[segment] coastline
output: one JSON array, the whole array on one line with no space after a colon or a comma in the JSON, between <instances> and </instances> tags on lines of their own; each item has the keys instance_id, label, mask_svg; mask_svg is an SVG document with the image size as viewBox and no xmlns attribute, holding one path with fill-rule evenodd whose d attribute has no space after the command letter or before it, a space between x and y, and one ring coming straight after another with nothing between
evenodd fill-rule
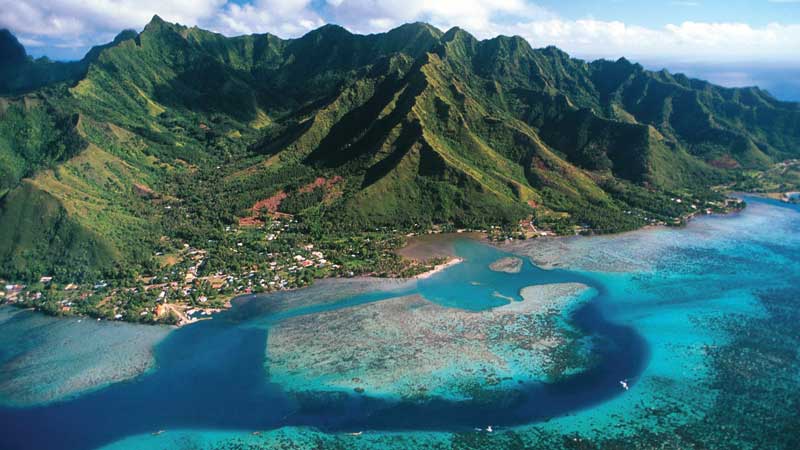
<instances>
[{"instance_id":1,"label":"coastline","mask_svg":"<svg viewBox=\"0 0 800 450\"><path fill-rule=\"evenodd\" d=\"M51 314L44 310L19 303L10 303L0 304L2 306L12 307L21 311L31 311L57 319L81 319L112 323L123 323L148 327L168 327L174 330L189 325L207 320L212 320L215 314L229 311L243 299L295 292L311 288L320 282L345 279L352 280L394 280L400 283L426 279L455 265L463 262L463 258L451 257L443 263L434 266L431 270L409 277L379 277L368 275L362 275L354 277L328 277L317 279L310 285L296 288L270 292L233 295L222 298L226 301L223 308L217 308L201 309L189 307L181 309L178 304L171 303L164 307L174 312L181 320L175 324L136 322L123 320L113 320L78 314ZM200 311L207 312L201 317L193 317L187 314L187 311Z\"/></svg>"},{"instance_id":2,"label":"coastline","mask_svg":"<svg viewBox=\"0 0 800 450\"><path fill-rule=\"evenodd\" d=\"M535 258L525 252L518 252L520 242L538 242L549 245L578 238L616 237L634 234L647 230L676 228L675 225L661 224L647 224L637 229L618 232L586 235L579 234L538 236L524 240L507 240L497 241L489 239L487 234L480 231L432 233L413 235L404 246L394 250L396 254L411 261L422 262L431 258L446 258L447 262L434 266L431 270L409 277L387 277L399 280L422 280L463 261L455 255L452 245L456 240L467 239L476 240L494 247L508 251L527 258L542 269L550 269L559 267L558 258ZM234 300L261 294L251 293L243 293L220 297L224 302L224 307L202 308L187 306L182 309L178 303L168 304L165 310L173 311L180 320L176 323L148 322L102 318L103 321L148 325L181 327L204 320L213 319L213 314L230 310ZM0 305L6 305L21 308L31 308L48 316L63 318L98 318L94 316L77 314L53 314L43 309L8 301L4 302L0 301ZM713 215L731 215L741 212L744 207L723 212L719 211L709 212L698 211L684 218L685 222L677 227L681 228L688 226L695 218ZM765 193L729 192L728 198L739 198L746 196L776 199ZM322 280L342 278L341 276L331 276L316 279L310 285L294 288L267 292L263 295L292 291L307 288ZM192 317L188 312L205 312L202 317ZM363 274L354 278L384 278Z\"/></svg>"},{"instance_id":3,"label":"coastline","mask_svg":"<svg viewBox=\"0 0 800 450\"><path fill-rule=\"evenodd\" d=\"M800 191L777 191L773 192L753 192L749 193L743 192L736 192L732 194L739 195L745 195L768 199L775 200L790 204L797 204L800 200Z\"/></svg>"},{"instance_id":4,"label":"coastline","mask_svg":"<svg viewBox=\"0 0 800 450\"><path fill-rule=\"evenodd\" d=\"M779 272L785 260L781 257L783 248L777 248L773 258L762 258L763 253L751 251L762 247L757 246L737 250L739 246L727 246L722 250L726 249L734 253L726 253L709 264L685 267L695 261L691 257L697 253L675 253L674 264L662 268L670 271L658 280L636 277L630 278L631 284L618 284L619 278L615 276L599 280L600 292L608 290L608 297L597 302L607 305L607 309L596 309L598 318L608 318L612 331L624 337L627 329L644 330L640 334L647 345L638 363L630 358L636 348L636 340L621 341L621 345L593 346L594 342L602 345L602 341L578 341L582 345L573 347L575 353L561 353L571 348L567 345L559 345L552 354L560 361L572 361L566 358L573 355L590 357L598 354L597 351L605 348L620 349L620 353L612 353L602 358L613 371L605 378L577 378L578 383L564 386L594 388L599 386L597 393L610 392L609 396L576 411L571 410L561 414L549 414L540 420L532 421L533 425L522 425L513 431L521 430L533 441L541 440L542 434L537 430L555 430L556 436L552 442L561 442L574 436L588 440L592 436L604 435L604 430L618 430L629 439L639 439L635 431L641 428L648 443L660 443L660 437L650 434L654 426L665 427L666 432L671 432L673 422L685 427L686 414L696 418L703 427L704 420L717 410L726 415L735 407L737 411L760 410L744 408L748 403L728 403L727 396L718 403L713 383L721 366L716 364L733 364L725 374L735 380L737 374L752 368L752 361L742 361L735 356L741 353L736 347L721 347L729 340L723 340L720 333L728 322L719 322L731 312L740 312L750 314L751 310L739 308L754 301L752 297L741 291L738 282L721 283L717 275L729 276L731 281L746 278L747 290L757 289L771 279L768 274ZM364 359L379 353L360 349L373 347L380 340L369 337L385 335L387 330L381 323L374 320L371 312L379 310L384 312L384 319L399 324L401 331L406 325L417 326L414 322L397 317L389 307L393 302L379 301L369 307L365 304L354 305L365 310L362 315L365 331L351 341L360 347L343 345L341 334L343 329L352 334L356 314L340 314L341 326L328 320L335 316L326 311L327 316L316 316L316 323L324 325L332 337L316 336L320 329L295 322L295 328L283 331L295 330L313 344L328 345L337 350L348 350L355 356L347 362L354 364L353 369L344 376L332 380L331 383L349 383L342 388L348 395L335 393L328 397L334 399L358 397L355 387L365 390L364 394L381 399L379 388L387 386L382 377L367 385L367 378L361 376L361 367L370 367ZM726 220L723 215L707 220L698 220L696 225L689 228L703 228L706 235L712 238L706 246L714 256L720 248L720 239L729 236L740 242L749 242L749 238L760 231L769 232L768 237L774 242L776 238L787 237L782 228L763 226L771 222L780 225L774 220L764 219L746 224L747 228L740 228L741 222L737 220ZM778 328L770 335L758 338L759 349L763 342L765 351L755 354L766 363L759 367L758 377L744 380L738 385L745 389L752 389L752 379L761 379L765 388L774 387L776 378L769 375L775 366L774 351L774 336L791 335L785 332L786 328ZM492 435L484 434L474 434L481 440L472 440L477 448L489 439L497 440L506 427L504 411L500 402L500 407L490 404L491 409L476 412L478 419L467 422L467 426L475 422L482 427L488 425L490 417L495 431ZM682 229L663 233L639 233L655 236L662 247L673 249L673 244L679 244L685 249L692 249L697 233L693 232L685 236ZM297 356L306 374L308 357L316 356L321 363L331 356L325 352L313 353L293 339L290 345L280 345L285 350L290 351L289 357ZM413 402L409 402L410 409L402 412L411 417L417 416L424 426L444 415L441 411L416 409ZM146 434L145 439L157 446L160 439L170 439L179 427L174 425L184 418L180 418L174 422L150 427L146 431L168 429L164 435ZM753 262L752 267L744 266L737 268L737 272L729 272L730 255L754 255L749 260ZM369 424L358 424L344 430L345 433L363 432L363 436L354 439L368 439L372 436L382 436L381 432L373 432ZM742 337L748 339L752 335L748 328L765 329L768 320L779 320L766 318L756 326L750 322L741 323ZM616 243L617 249L628 256L632 250L636 258L641 247L629 245L631 241L623 240ZM262 435L267 435L268 426L247 423L243 427L248 436L256 437L257 433L249 430L261 430ZM323 420L340 410L334 409L339 403L320 403L312 405L325 405L320 414ZM400 431L393 436L403 435L402 440L390 441L397 443L397 447L410 446L405 436L413 436L405 428L397 427ZM340 295L342 290L338 284L331 284L318 290L333 295ZM574 242L589 242L585 247L602 254L606 249L597 247L592 239L575 239ZM712 360L705 350L711 348L721 348L723 358ZM728 290L711 298L709 294L714 286L727 286ZM114 423L121 423L119 436L128 436L132 427L121 428L125 425L124 420L115 420ZM765 414L755 417L752 423L756 426L771 415L768 407ZM749 392L737 389L724 394L733 399L742 397L742 392ZM527 289L524 294L531 300L541 299L543 304L547 303L547 298L531 297L537 292ZM214 431L215 424L193 423L195 430L206 428ZM745 215L757 215L761 204L754 199L750 205L754 212ZM769 406L768 402L785 395L786 390L782 390L774 396L763 400L765 405ZM560 372L570 377L576 373L575 366L570 366ZM396 361L395 349L387 346L390 357L384 360L388 362ZM721 236L718 228L714 228L715 224L726 226L730 232ZM412 309L410 313L419 312L422 317L427 319L431 316L426 310ZM263 305L271 311L276 307L270 299L264 299ZM626 367L634 367L631 371L616 372L623 362ZM583 321L574 325L591 324L594 319L583 317ZM467 343L467 348L474 352L475 346L471 338ZM283 420L284 411L279 410L276 414L276 420ZM16 417L11 414L8 423L16 426ZM455 275L466 271L465 266L451 272ZM409 336L419 335L414 329L406 329ZM621 385L620 381L630 382L630 391ZM141 442L134 442L129 448L142 448ZM791 316L781 320L790 325L794 322ZM510 304L508 308L524 306L524 302ZM539 408L543 402L531 402L532 408ZM554 314L545 316L558 321L560 316ZM466 264L472 264L473 256L466 256ZM42 424L31 421L34 429L40 428ZM676 302L670 300L679 296L686 301ZM494 379L503 380L504 373L500 372ZM697 431L704 436L708 427ZM398 340L392 337L388 344L395 344ZM304 316L307 325L313 316ZM324 376L326 366L320 366L320 371ZM353 405L363 405L367 401L357 401ZM69 425L70 421L53 421L58 424L63 423ZM452 340L448 338L443 344L452 345ZM759 259L770 266L762 268ZM532 417L529 410L522 418ZM650 301L654 298L662 298L666 301ZM208 393L216 391L212 383ZM789 305L792 299L789 295L785 300ZM431 348L429 344L423 342L420 346ZM447 278L450 272L435 280ZM434 385L426 383L422 386L430 388ZM355 407L345 411L361 411ZM437 359L431 357L432 363L439 363ZM787 374L793 367L787 364ZM662 425L665 416L670 420ZM531 330L535 331L541 328L533 326ZM489 399L497 399L499 395L494 395ZM703 258L696 258L697 261L705 262ZM466 280L471 280L472 276L466 275ZM685 409L675 409L685 404ZM790 406L777 401L778 405ZM165 401L180 401L172 398ZM386 370L387 374L392 375L392 371ZM242 407L247 407L248 403L244 402ZM732 320L740 320L739 315ZM738 328L732 332L740 333ZM591 307L583 311L592 311ZM316 333L308 337L307 333ZM788 345L780 348L792 348ZM792 356L789 351L787 358ZM798 256L794 253L788 256ZM307 420L304 415L301 420ZM386 416L388 420L394 417ZM787 376L782 372L781 377ZM255 410L254 415L260 414ZM576 391L571 389L568 393Z\"/></svg>"},{"instance_id":5,"label":"coastline","mask_svg":"<svg viewBox=\"0 0 800 450\"><path fill-rule=\"evenodd\" d=\"M419 280L426 279L436 274L464 261L462 258L457 257L453 257L444 263L437 265L432 269L426 272L421 273L409 278Z\"/></svg>"}]
</instances>

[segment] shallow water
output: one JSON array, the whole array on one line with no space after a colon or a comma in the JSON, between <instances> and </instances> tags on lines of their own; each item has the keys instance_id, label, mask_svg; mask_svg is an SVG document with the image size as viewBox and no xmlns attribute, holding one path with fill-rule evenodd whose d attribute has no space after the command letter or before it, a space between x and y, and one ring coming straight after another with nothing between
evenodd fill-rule
<instances>
[{"instance_id":1,"label":"shallow water","mask_svg":"<svg viewBox=\"0 0 800 450\"><path fill-rule=\"evenodd\" d=\"M229 313L173 332L156 349L157 368L135 379L60 402L33 407L0 409L0 422L10 432L0 433L0 449L89 449L119 441L110 448L237 448L280 447L285 442L368 448L380 445L398 448L429 445L559 448L570 442L668 444L680 449L691 446L759 448L791 448L795 428L800 375L797 359L799 306L800 274L800 215L798 208L750 198L750 207L739 215L700 218L685 229L651 229L618 236L516 244L504 249L568 269L543 270L526 261L520 274L492 272L487 265L507 252L473 242L457 242L455 251L467 261L420 282L384 284L349 282L323 282L310 290L247 301ZM465 401L438 397L399 400L353 392L310 389L298 394L270 381L264 355L271 328L287 319L371 303L403 295L417 294L442 306L475 312L507 304L505 297L520 299L519 290L533 284L579 282L595 288L597 295L561 318L576 342L560 356L565 364L581 354L588 366L566 371L560 378L526 382ZM1 335L2 348L13 348L21 337ZM497 431L491 435L471 429L492 424ZM253 436L250 431L275 429L299 425ZM351 436L340 432L363 431L365 435ZM742 380L759 387L750 392ZM156 430L169 430L161 436L149 435ZM770 426L761 425L769 414ZM620 386L627 379L629 391Z\"/></svg>"},{"instance_id":2,"label":"shallow water","mask_svg":"<svg viewBox=\"0 0 800 450\"><path fill-rule=\"evenodd\" d=\"M170 327L145 327L117 322L113 323L77 318L60 319L10 307L0 307L0 380L0 404L12 406L27 406L65 399L134 377L152 368L155 363L152 348L170 332Z\"/></svg>"}]
</instances>

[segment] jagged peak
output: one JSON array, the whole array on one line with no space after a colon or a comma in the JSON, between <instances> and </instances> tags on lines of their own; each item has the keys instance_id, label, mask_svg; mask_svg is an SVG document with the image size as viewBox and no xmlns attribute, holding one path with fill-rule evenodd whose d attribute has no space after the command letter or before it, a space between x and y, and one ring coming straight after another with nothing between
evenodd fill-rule
<instances>
[{"instance_id":1,"label":"jagged peak","mask_svg":"<svg viewBox=\"0 0 800 450\"><path fill-rule=\"evenodd\" d=\"M442 40L446 42L457 40L464 40L477 41L477 39L472 35L470 33L459 27L456 26L451 28L442 36Z\"/></svg>"},{"instance_id":2,"label":"jagged peak","mask_svg":"<svg viewBox=\"0 0 800 450\"><path fill-rule=\"evenodd\" d=\"M117 44L126 40L134 39L138 36L138 32L132 29L126 29L121 32L113 39L112 43Z\"/></svg>"},{"instance_id":3,"label":"jagged peak","mask_svg":"<svg viewBox=\"0 0 800 450\"><path fill-rule=\"evenodd\" d=\"M403 24L388 31L387 33L406 32L426 32L430 33L435 36L440 37L443 35L442 31L432 25L425 22L417 21Z\"/></svg>"},{"instance_id":4,"label":"jagged peak","mask_svg":"<svg viewBox=\"0 0 800 450\"><path fill-rule=\"evenodd\" d=\"M188 28L178 23L174 23L168 22L164 20L158 15L154 15L150 22L145 26L143 32L153 31L160 30L167 30L180 31L188 29Z\"/></svg>"},{"instance_id":5,"label":"jagged peak","mask_svg":"<svg viewBox=\"0 0 800 450\"><path fill-rule=\"evenodd\" d=\"M596 69L607 70L622 71L626 73L641 73L646 69L638 63L634 63L624 57L621 57L616 60L600 59L595 60L590 63L590 66ZM661 72L652 72L655 74L670 76L670 74L663 68Z\"/></svg>"},{"instance_id":6,"label":"jagged peak","mask_svg":"<svg viewBox=\"0 0 800 450\"><path fill-rule=\"evenodd\" d=\"M161 25L166 23L159 15L155 14L154 15L151 19L148 25Z\"/></svg>"},{"instance_id":7,"label":"jagged peak","mask_svg":"<svg viewBox=\"0 0 800 450\"><path fill-rule=\"evenodd\" d=\"M510 37L510 40L521 48L526 48L532 50L532 47L528 41L528 40L518 35L514 35Z\"/></svg>"},{"instance_id":8,"label":"jagged peak","mask_svg":"<svg viewBox=\"0 0 800 450\"><path fill-rule=\"evenodd\" d=\"M352 33L348 30L340 25L330 23L332 24L326 24L314 30L310 31L307 35L341 35L352 36Z\"/></svg>"},{"instance_id":9,"label":"jagged peak","mask_svg":"<svg viewBox=\"0 0 800 450\"><path fill-rule=\"evenodd\" d=\"M134 30L128 29L121 32L110 42L105 44L94 46L88 51L82 60L83 63L90 63L96 61L104 50L114 47L125 41L137 38L139 34Z\"/></svg>"},{"instance_id":10,"label":"jagged peak","mask_svg":"<svg viewBox=\"0 0 800 450\"><path fill-rule=\"evenodd\" d=\"M570 55L564 51L553 45L549 45L541 50L541 52L549 56L556 57L564 59L570 59Z\"/></svg>"},{"instance_id":11,"label":"jagged peak","mask_svg":"<svg viewBox=\"0 0 800 450\"><path fill-rule=\"evenodd\" d=\"M27 54L23 45L18 40L15 35L6 29L0 29L0 62L5 63L20 63L27 60Z\"/></svg>"},{"instance_id":12,"label":"jagged peak","mask_svg":"<svg viewBox=\"0 0 800 450\"><path fill-rule=\"evenodd\" d=\"M506 50L510 53L515 53L532 51L532 48L528 42L524 38L517 36L498 35L498 36L487 40L481 41L481 46L487 46L494 49L494 51Z\"/></svg>"}]
</instances>

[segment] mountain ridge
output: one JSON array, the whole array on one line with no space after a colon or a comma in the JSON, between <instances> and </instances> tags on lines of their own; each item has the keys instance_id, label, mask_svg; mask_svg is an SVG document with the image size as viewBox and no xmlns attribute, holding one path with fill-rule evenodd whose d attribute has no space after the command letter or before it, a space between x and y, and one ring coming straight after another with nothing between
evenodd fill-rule
<instances>
[{"instance_id":1,"label":"mountain ridge","mask_svg":"<svg viewBox=\"0 0 800 450\"><path fill-rule=\"evenodd\" d=\"M35 226L0 238L1 276L29 280L46 273L58 273L71 280L154 272L153 253L166 241L202 247L205 241L219 241L223 229L249 221L257 203L281 197L275 212L293 215L311 230L327 229L351 232L379 227L403 228L441 224L478 228L532 220L536 226L566 231L578 225L599 232L620 231L692 213L691 202L675 203L676 196L701 203L721 200L710 187L739 180L746 170L760 170L800 154L800 104L779 101L758 88L724 88L665 71L651 72L627 60L583 62L552 46L536 49L519 36L501 36L481 41L457 27L444 32L424 23L407 24L381 34L359 35L329 24L298 38L284 40L268 33L231 37L154 18L141 32L123 31L112 43L94 48L78 63L43 63L26 59L0 73L0 171L0 231L35 222L35 211L51 211ZM13 82L32 65L43 74L26 87ZM52 243L43 249L32 242Z\"/></svg>"}]
</instances>

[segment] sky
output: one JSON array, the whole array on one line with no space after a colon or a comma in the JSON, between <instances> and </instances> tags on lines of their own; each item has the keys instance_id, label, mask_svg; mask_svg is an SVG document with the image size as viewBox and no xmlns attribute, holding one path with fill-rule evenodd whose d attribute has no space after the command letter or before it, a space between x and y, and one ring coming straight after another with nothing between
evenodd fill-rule
<instances>
[{"instance_id":1,"label":"sky","mask_svg":"<svg viewBox=\"0 0 800 450\"><path fill-rule=\"evenodd\" d=\"M382 32L407 22L426 21L444 30L456 25L483 39L501 34L523 36L535 47L555 45L576 57L590 60L599 58L616 59L622 56L654 69L667 68L694 75L702 73L712 81L727 85L750 85L768 78L800 96L800 0L471 0L73 0L0 0L0 28L7 28L17 35L30 54L59 60L78 59L93 45L110 41L122 29L141 29L155 13L168 21L197 26L229 35L270 32L282 37L297 37L326 23L336 23L358 33Z\"/></svg>"}]
</instances>

